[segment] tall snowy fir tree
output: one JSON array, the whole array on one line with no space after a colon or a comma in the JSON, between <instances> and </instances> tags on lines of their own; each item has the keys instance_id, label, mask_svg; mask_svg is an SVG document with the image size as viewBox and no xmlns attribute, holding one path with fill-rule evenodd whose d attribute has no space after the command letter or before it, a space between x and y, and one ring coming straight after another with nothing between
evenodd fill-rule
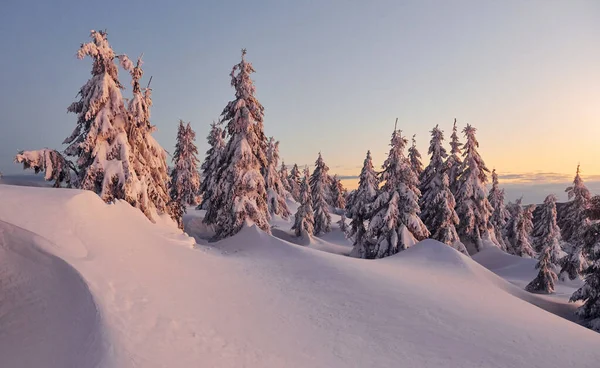
<instances>
[{"instance_id":1,"label":"tall snowy fir tree","mask_svg":"<svg viewBox=\"0 0 600 368\"><path fill-rule=\"evenodd\" d=\"M336 174L332 179L331 186L331 190L333 207L336 208L344 209L346 205L346 200L344 194L345 190L340 180Z\"/></svg>"},{"instance_id":2,"label":"tall snowy fir tree","mask_svg":"<svg viewBox=\"0 0 600 368\"><path fill-rule=\"evenodd\" d=\"M567 194L570 201L565 205L559 223L564 241L568 243L568 255L561 260L562 267L559 275L562 280L566 274L572 280L576 278L586 268L587 263L582 252L584 243L584 236L585 230L589 223L587 216L591 195L580 176L580 166L578 165L573 185L566 189Z\"/></svg>"},{"instance_id":3,"label":"tall snowy fir tree","mask_svg":"<svg viewBox=\"0 0 600 368\"><path fill-rule=\"evenodd\" d=\"M268 208L271 215L277 215L284 219L288 218L290 214L286 201L286 191L277 170L279 159L279 142L272 137L270 137L267 148L267 166L264 171L265 173L265 183L266 187Z\"/></svg>"},{"instance_id":4,"label":"tall snowy fir tree","mask_svg":"<svg viewBox=\"0 0 600 368\"><path fill-rule=\"evenodd\" d=\"M570 301L583 301L583 305L579 307L576 313L584 322L586 326L600 333L600 222L595 221L586 225L582 232L582 236L583 252L589 261L589 263L583 272L583 275L585 283L571 296Z\"/></svg>"},{"instance_id":5,"label":"tall snowy fir tree","mask_svg":"<svg viewBox=\"0 0 600 368\"><path fill-rule=\"evenodd\" d=\"M394 254L410 246L406 233L410 233L416 240L421 240L429 236L429 232L419 217L420 210L418 203L420 192L418 188L418 179L411 166L409 161L403 153L407 142L399 130L392 133L391 147L388 157L384 163L380 179L384 184L377 196L372 206L374 210L369 220L369 227L366 234L376 258L380 258Z\"/></svg>"},{"instance_id":6,"label":"tall snowy fir tree","mask_svg":"<svg viewBox=\"0 0 600 368\"><path fill-rule=\"evenodd\" d=\"M159 213L170 213L174 220L179 223L181 219L176 213L171 213L169 204L170 200L168 189L169 177L165 151L152 136L152 132L156 131L156 127L150 124L150 107L152 106L151 91L149 87L142 90L140 83L143 74L141 57L139 57L135 66L126 56L120 56L121 62L125 69L129 71L132 77L133 97L129 102L128 109L130 121L128 132L128 137L131 148L132 165L139 182L137 205L148 218L153 220L151 211L155 210Z\"/></svg>"},{"instance_id":7,"label":"tall snowy fir tree","mask_svg":"<svg viewBox=\"0 0 600 368\"><path fill-rule=\"evenodd\" d=\"M306 238L314 234L314 221L310 183L309 184L310 176L308 168L305 168L304 177L301 182L301 185L299 199L300 206L299 206L295 215L293 229L297 237L304 237Z\"/></svg>"},{"instance_id":8,"label":"tall snowy fir tree","mask_svg":"<svg viewBox=\"0 0 600 368\"><path fill-rule=\"evenodd\" d=\"M501 248L505 251L507 250L507 246L504 240L505 235L504 232L507 222L510 216L510 214L506 208L504 201L505 194L504 190L499 188L499 183L498 176L494 168L492 171L492 186L488 195L488 200L493 209L490 218L490 224L492 227L497 241Z\"/></svg>"},{"instance_id":9,"label":"tall snowy fir tree","mask_svg":"<svg viewBox=\"0 0 600 368\"><path fill-rule=\"evenodd\" d=\"M173 159L174 166L171 172L171 186L170 193L173 200L179 201L184 205L194 206L198 204L200 193L200 175L198 169L198 151L195 142L195 134L189 122L184 125L184 121L180 120L179 124L176 144Z\"/></svg>"},{"instance_id":10,"label":"tall snowy fir tree","mask_svg":"<svg viewBox=\"0 0 600 368\"><path fill-rule=\"evenodd\" d=\"M416 135L413 135L412 140L412 145L408 149L408 158L410 162L411 167L420 180L421 174L422 176L423 170L422 157L416 146Z\"/></svg>"},{"instance_id":11,"label":"tall snowy fir tree","mask_svg":"<svg viewBox=\"0 0 600 368\"><path fill-rule=\"evenodd\" d=\"M450 153L446 162L447 169L449 178L450 188L456 199L459 183L458 179L462 172L463 167L461 158L463 145L459 141L458 131L456 123L456 119L454 119L453 128L451 136L450 144L451 148Z\"/></svg>"},{"instance_id":12,"label":"tall snowy fir tree","mask_svg":"<svg viewBox=\"0 0 600 368\"><path fill-rule=\"evenodd\" d=\"M533 209L531 206L524 208L522 204L522 200L520 197L513 206L512 211L512 215L507 225L507 235L509 242L508 249L508 253L522 257L534 257L534 252L530 240L531 234L533 227L532 219Z\"/></svg>"},{"instance_id":13,"label":"tall snowy fir tree","mask_svg":"<svg viewBox=\"0 0 600 368\"><path fill-rule=\"evenodd\" d=\"M443 181L442 180L444 173L446 173L446 166L444 161L448 155L443 145L443 133L437 125L431 131L430 145L428 151L430 158L430 162L424 170L421 176L420 189L422 195L419 202L421 210L420 216L423 222L432 233L436 231L435 225L437 213L439 209L434 203L435 199L442 190ZM451 202L455 202L454 197Z\"/></svg>"},{"instance_id":14,"label":"tall snowy fir tree","mask_svg":"<svg viewBox=\"0 0 600 368\"><path fill-rule=\"evenodd\" d=\"M225 123L229 138L223 154L220 173L216 189L222 194L219 203L210 206L204 219L206 223L215 225L216 238L222 238L234 235L239 232L245 223L253 223L265 232L270 233L270 217L267 204L267 197L264 180L261 170L267 166L267 161L265 153L266 141L263 126L264 109L255 96L255 87L249 75L255 71L251 64L245 60L246 52L244 48L241 62L234 66L231 73L231 84L235 91L235 99L229 102L223 111L221 121Z\"/></svg>"},{"instance_id":15,"label":"tall snowy fir tree","mask_svg":"<svg viewBox=\"0 0 600 368\"><path fill-rule=\"evenodd\" d=\"M207 139L209 146L209 148L206 153L205 159L201 166L202 174L202 179L200 187L200 192L202 196L202 201L199 208L207 210L210 206L211 201L218 201L220 194L216 191L217 187L218 177L221 161L223 155L225 144L223 136L223 131L217 123L213 122Z\"/></svg>"},{"instance_id":16,"label":"tall snowy fir tree","mask_svg":"<svg viewBox=\"0 0 600 368\"><path fill-rule=\"evenodd\" d=\"M359 177L359 186L352 197L351 206L347 211L352 220L350 224L349 236L353 238L354 247L350 255L357 258L370 258L369 245L365 238L366 231L365 222L369 216L369 208L376 196L379 184L377 174L374 169L370 151L368 151Z\"/></svg>"},{"instance_id":17,"label":"tall snowy fir tree","mask_svg":"<svg viewBox=\"0 0 600 368\"><path fill-rule=\"evenodd\" d=\"M554 292L555 282L557 278L555 270L558 266L560 251L560 231L556 222L556 197L553 195L548 195L544 201L541 210L540 220L535 224L533 233L534 241L534 247L539 250L538 262L535 269L539 269L538 275L531 283L526 286L526 290L530 292L550 294Z\"/></svg>"},{"instance_id":18,"label":"tall snowy fir tree","mask_svg":"<svg viewBox=\"0 0 600 368\"><path fill-rule=\"evenodd\" d=\"M456 210L460 220L459 225L457 229L463 243L469 242L472 243L476 251L482 250L484 240L490 240L490 231L489 220L493 210L487 198L486 186L488 170L477 150L479 144L475 136L476 129L468 124L463 131L466 138L463 155L464 160L460 168L461 175L458 178L458 184L455 197L457 203Z\"/></svg>"},{"instance_id":19,"label":"tall snowy fir tree","mask_svg":"<svg viewBox=\"0 0 600 368\"><path fill-rule=\"evenodd\" d=\"M329 211L329 205L327 202L327 195L329 191L329 178L328 173L329 169L323 161L321 153L320 152L318 158L315 163L315 168L310 178L311 196L312 196L314 211L314 231L316 235L330 232L331 218Z\"/></svg>"},{"instance_id":20,"label":"tall snowy fir tree","mask_svg":"<svg viewBox=\"0 0 600 368\"><path fill-rule=\"evenodd\" d=\"M284 162L283 159L278 173L281 182L285 191L289 194L291 194L291 188L289 184L289 180L288 179L289 175L287 167Z\"/></svg>"},{"instance_id":21,"label":"tall snowy fir tree","mask_svg":"<svg viewBox=\"0 0 600 368\"><path fill-rule=\"evenodd\" d=\"M437 208L431 219L431 238L446 244L452 247L465 255L469 255L465 246L460 240L455 226L459 224L459 219L455 209L455 200L450 190L448 176L444 171L441 181L442 183L432 201L431 208Z\"/></svg>"},{"instance_id":22,"label":"tall snowy fir tree","mask_svg":"<svg viewBox=\"0 0 600 368\"><path fill-rule=\"evenodd\" d=\"M300 187L302 182L301 178L301 174L297 164L294 164L292 168L288 177L288 185L290 189L290 193L296 202L300 202Z\"/></svg>"},{"instance_id":23,"label":"tall snowy fir tree","mask_svg":"<svg viewBox=\"0 0 600 368\"><path fill-rule=\"evenodd\" d=\"M78 118L76 126L72 134L62 142L69 145L65 150L65 155L76 157L78 184L81 189L95 191L106 202L122 198L137 208L139 181L132 166L131 148L127 137L128 117L121 94L123 87L119 81L117 67L114 61L115 55L108 42L106 31L91 31L92 42L82 44L77 53L79 60L89 55L93 60L92 77L79 91L80 100L70 105L67 111L77 114Z\"/></svg>"}]
</instances>

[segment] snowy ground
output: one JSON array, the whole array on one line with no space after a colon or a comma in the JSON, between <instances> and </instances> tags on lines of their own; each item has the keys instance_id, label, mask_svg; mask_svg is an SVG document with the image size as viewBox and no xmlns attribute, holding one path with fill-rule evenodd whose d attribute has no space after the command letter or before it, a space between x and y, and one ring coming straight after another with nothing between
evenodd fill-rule
<instances>
[{"instance_id":1,"label":"snowy ground","mask_svg":"<svg viewBox=\"0 0 600 368\"><path fill-rule=\"evenodd\" d=\"M153 226L140 212L123 203L107 205L91 192L0 185L0 367L25 367L469 367L598 367L600 335L559 316L571 317L574 306L565 302L575 284L559 284L557 296L543 297L523 292L522 287L535 275L534 262L488 250L471 259L436 241L425 241L398 255L372 262L346 257L351 248L338 229L324 237L297 246L285 220L275 220L274 237L248 227L238 235L215 244L206 242L210 235L198 219L202 212L190 210L185 223L193 238L183 235L167 221Z\"/></svg>"}]
</instances>

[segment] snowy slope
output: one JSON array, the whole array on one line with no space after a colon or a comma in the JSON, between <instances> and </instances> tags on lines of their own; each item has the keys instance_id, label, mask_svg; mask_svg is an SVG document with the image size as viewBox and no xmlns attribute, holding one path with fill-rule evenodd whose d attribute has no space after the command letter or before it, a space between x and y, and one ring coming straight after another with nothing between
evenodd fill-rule
<instances>
[{"instance_id":1,"label":"snowy slope","mask_svg":"<svg viewBox=\"0 0 600 368\"><path fill-rule=\"evenodd\" d=\"M425 241L396 256L376 261L360 260L296 245L250 228L217 244L199 245L166 222L154 226L139 212L123 202L108 206L92 193L66 189L30 188L0 185L0 220L7 222L1 229L23 228L37 235L18 230L2 238L3 271L19 251L40 253L0 274L0 296L8 290L18 295L35 295L18 318L0 309L0 353L3 368L29 366L23 362L45 360L44 367L445 367L598 367L600 335L530 304L517 286L510 284L472 260L435 241ZM20 328L31 313L29 327L55 331L57 337L34 340ZM5 340L31 348L2 349ZM66 307L78 322L65 320ZM60 336L78 343L71 347L61 341ZM43 357L54 353L54 360ZM6 366L4 353L10 357ZM27 305L17 300L14 305Z\"/></svg>"}]
</instances>

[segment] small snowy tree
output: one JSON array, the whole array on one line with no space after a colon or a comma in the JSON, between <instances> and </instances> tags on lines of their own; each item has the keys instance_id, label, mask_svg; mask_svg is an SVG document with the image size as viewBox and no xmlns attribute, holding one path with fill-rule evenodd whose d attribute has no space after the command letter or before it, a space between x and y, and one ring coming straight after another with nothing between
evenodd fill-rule
<instances>
[{"instance_id":1,"label":"small snowy tree","mask_svg":"<svg viewBox=\"0 0 600 368\"><path fill-rule=\"evenodd\" d=\"M512 216L509 222L508 237L510 242L509 253L522 257L534 257L534 252L530 242L530 236L533 229L532 219L533 207L529 206L523 209L522 200L520 197L516 202L512 211Z\"/></svg>"},{"instance_id":2,"label":"small snowy tree","mask_svg":"<svg viewBox=\"0 0 600 368\"><path fill-rule=\"evenodd\" d=\"M423 168L422 159L421 155L416 146L416 135L413 135L412 140L412 145L408 149L408 158L410 162L411 167L417 176L419 179L423 172Z\"/></svg>"},{"instance_id":3,"label":"small snowy tree","mask_svg":"<svg viewBox=\"0 0 600 368\"><path fill-rule=\"evenodd\" d=\"M530 292L535 293L540 293L549 294L554 292L554 284L557 279L557 276L553 269L553 265L551 261L551 248L548 246L543 248L541 253L540 253L538 262L535 268L540 270L536 278L527 285L525 289Z\"/></svg>"},{"instance_id":4,"label":"small snowy tree","mask_svg":"<svg viewBox=\"0 0 600 368\"><path fill-rule=\"evenodd\" d=\"M433 202L442 190L442 180L443 176L446 171L444 160L447 156L446 150L443 146L443 133L436 125L432 130L430 144L428 151L430 155L430 161L421 176L420 189L422 195L420 199L420 204L421 212L420 217L429 230L433 232L437 230L435 226L436 218L439 209ZM452 197L452 202L456 201Z\"/></svg>"},{"instance_id":5,"label":"small snowy tree","mask_svg":"<svg viewBox=\"0 0 600 368\"><path fill-rule=\"evenodd\" d=\"M384 184L371 207L371 215L367 235L376 258L392 255L410 246L405 237L405 229L417 240L421 240L429 236L429 232L419 217L420 210L418 203L420 192L418 188L418 179L411 167L409 161L404 155L404 149L408 140L401 136L401 131L393 131L391 142L391 147L388 157L384 163L380 179Z\"/></svg>"},{"instance_id":6,"label":"small snowy tree","mask_svg":"<svg viewBox=\"0 0 600 368\"><path fill-rule=\"evenodd\" d=\"M327 167L322 158L321 153L320 152L318 158L315 163L315 168L310 178L311 195L313 200L315 225L314 227L316 235L329 232L330 231L331 217L329 213L329 205L327 202L327 189L329 184L328 173L329 168Z\"/></svg>"},{"instance_id":7,"label":"small snowy tree","mask_svg":"<svg viewBox=\"0 0 600 368\"><path fill-rule=\"evenodd\" d=\"M285 198L286 192L280 178L277 168L279 157L279 141L276 142L273 137L270 137L267 149L267 166L265 169L265 182L267 194L267 202L270 214L273 215L278 215L285 219L289 217L290 213Z\"/></svg>"},{"instance_id":8,"label":"small snowy tree","mask_svg":"<svg viewBox=\"0 0 600 368\"><path fill-rule=\"evenodd\" d=\"M451 136L450 147L451 145L450 155L447 160L446 163L449 178L450 188L453 194L456 198L459 185L458 179L462 172L463 168L461 156L462 152L462 145L459 141L458 131L456 123L456 119L454 119L453 128Z\"/></svg>"},{"instance_id":9,"label":"small snowy tree","mask_svg":"<svg viewBox=\"0 0 600 368\"><path fill-rule=\"evenodd\" d=\"M298 164L294 164L291 171L290 170L290 175L288 177L288 185L290 188L290 193L294 199L298 202L300 201L300 196L301 176L300 171L297 165Z\"/></svg>"},{"instance_id":10,"label":"small snowy tree","mask_svg":"<svg viewBox=\"0 0 600 368\"><path fill-rule=\"evenodd\" d=\"M564 209L559 223L564 241L569 244L568 255L561 260L562 267L560 273L560 278L564 280L564 275L568 275L569 279L575 279L583 270L587 265L582 251L582 247L584 243L584 230L589 223L587 216L591 195L580 176L580 168L578 164L573 184L566 189L569 200Z\"/></svg>"},{"instance_id":11,"label":"small snowy tree","mask_svg":"<svg viewBox=\"0 0 600 368\"><path fill-rule=\"evenodd\" d=\"M463 154L464 159L460 170L461 174L458 178L458 185L455 196L457 204L456 211L459 217L460 223L457 229L462 240L472 242L478 252L482 249L482 241L489 238L490 227L489 222L490 217L493 210L487 198L486 193L487 174L489 171L477 150L479 144L475 136L476 129L468 124L463 131L466 138L465 150Z\"/></svg>"},{"instance_id":12,"label":"small snowy tree","mask_svg":"<svg viewBox=\"0 0 600 368\"><path fill-rule=\"evenodd\" d=\"M504 241L504 230L506 226L507 220L510 216L510 215L504 203L505 191L499 188L498 176L494 168L492 171L492 187L488 195L488 200L493 209L490 218L490 225L492 226L496 239L503 250L507 251L507 246Z\"/></svg>"},{"instance_id":13,"label":"small snowy tree","mask_svg":"<svg viewBox=\"0 0 600 368\"><path fill-rule=\"evenodd\" d=\"M344 209L346 205L346 202L344 194L345 190L340 180L336 174L332 179L331 191L332 195L333 207L336 208Z\"/></svg>"},{"instance_id":14,"label":"small snowy tree","mask_svg":"<svg viewBox=\"0 0 600 368\"><path fill-rule=\"evenodd\" d=\"M71 175L71 169L75 170L71 162L65 159L58 151L50 149L41 149L43 150L29 151L20 151L15 158L15 163L23 163L23 169L33 169L35 173L44 172L46 181L54 181L53 187L57 188L64 182L69 188L73 186Z\"/></svg>"},{"instance_id":15,"label":"small snowy tree","mask_svg":"<svg viewBox=\"0 0 600 368\"><path fill-rule=\"evenodd\" d=\"M311 192L309 181L310 176L308 168L306 168L301 184L299 199L300 199L300 205L295 215L294 224L291 230L295 230L296 237L308 237L314 233L314 221Z\"/></svg>"},{"instance_id":16,"label":"small snowy tree","mask_svg":"<svg viewBox=\"0 0 600 368\"><path fill-rule=\"evenodd\" d=\"M354 247L350 255L357 258L370 258L368 244L365 238L366 231L365 222L369 216L369 208L376 197L379 184L377 174L374 169L370 151L368 151L359 177L359 185L357 190L353 192L351 203L351 207L347 208L351 219L349 235L353 238Z\"/></svg>"},{"instance_id":17,"label":"small snowy tree","mask_svg":"<svg viewBox=\"0 0 600 368\"><path fill-rule=\"evenodd\" d=\"M183 121L180 119L176 145L173 157L174 166L171 175L171 199L178 200L183 204L192 206L198 204L200 191L200 175L198 169L198 165L199 161L197 157L198 151L195 142L195 132L193 131L189 122L185 126Z\"/></svg>"},{"instance_id":18,"label":"small snowy tree","mask_svg":"<svg viewBox=\"0 0 600 368\"><path fill-rule=\"evenodd\" d=\"M288 194L288 195L291 194L291 188L288 179L289 175L287 167L283 159L278 173L279 177L284 189Z\"/></svg>"},{"instance_id":19,"label":"small snowy tree","mask_svg":"<svg viewBox=\"0 0 600 368\"><path fill-rule=\"evenodd\" d=\"M213 121L208 137L207 135L207 140L210 147L206 153L205 159L201 166L203 180L201 182L200 191L202 195L202 201L198 209L203 209L207 210L210 206L211 201L218 201L219 194L217 191L218 176L225 145L225 142L223 137L224 133L222 129Z\"/></svg>"},{"instance_id":20,"label":"small snowy tree","mask_svg":"<svg viewBox=\"0 0 600 368\"><path fill-rule=\"evenodd\" d=\"M241 62L234 66L231 73L231 84L235 89L235 99L229 102L223 111L221 121L225 123L229 139L223 154L222 162L217 187L222 196L218 204L211 205L204 220L207 224L215 224L216 238L222 238L234 235L239 232L245 223L253 223L265 232L270 233L269 216L265 184L261 170L265 167L267 162L265 153L266 143L263 126L264 109L255 96L255 87L249 75L255 71L251 64L245 60L246 52L244 48Z\"/></svg>"},{"instance_id":21,"label":"small snowy tree","mask_svg":"<svg viewBox=\"0 0 600 368\"><path fill-rule=\"evenodd\" d=\"M468 255L466 248L460 241L455 226L459 224L459 219L454 209L455 205L455 200L449 188L449 183L447 173L442 173L442 184L437 193L432 201L431 208L436 208L434 215L431 219L431 228L433 232L430 238L437 240L450 246L462 253Z\"/></svg>"},{"instance_id":22,"label":"small snowy tree","mask_svg":"<svg viewBox=\"0 0 600 368\"><path fill-rule=\"evenodd\" d=\"M339 227L339 228L344 234L347 233L348 229L348 225L346 222L346 217L344 213L343 212L340 216L340 220L337 223Z\"/></svg>"},{"instance_id":23,"label":"small snowy tree","mask_svg":"<svg viewBox=\"0 0 600 368\"><path fill-rule=\"evenodd\" d=\"M79 91L80 100L70 105L68 111L78 115L77 124L71 135L62 142L69 145L65 150L65 155L76 157L78 182L81 189L95 191L106 203L118 199L124 199L136 207L138 196L138 179L132 167L130 146L127 138L128 118L121 93L123 87L119 81L117 67L114 61L115 55L108 42L106 32L91 30L92 42L82 44L77 53L79 60L89 55L93 60L92 77Z\"/></svg>"},{"instance_id":24,"label":"small snowy tree","mask_svg":"<svg viewBox=\"0 0 600 368\"><path fill-rule=\"evenodd\" d=\"M600 332L600 222L596 221L586 225L582 232L583 251L589 260L589 264L583 272L585 283L571 296L570 301L583 301L583 305L576 312L588 327L596 331Z\"/></svg>"}]
</instances>

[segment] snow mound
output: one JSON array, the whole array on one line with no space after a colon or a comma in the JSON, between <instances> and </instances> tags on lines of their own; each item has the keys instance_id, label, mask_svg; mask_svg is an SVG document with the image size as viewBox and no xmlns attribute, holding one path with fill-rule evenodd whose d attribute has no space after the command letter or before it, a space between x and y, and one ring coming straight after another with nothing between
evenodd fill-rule
<instances>
[{"instance_id":1,"label":"snow mound","mask_svg":"<svg viewBox=\"0 0 600 368\"><path fill-rule=\"evenodd\" d=\"M246 227L235 236L209 245L182 246L181 233L167 224L153 225L135 209L124 203L106 205L92 194L74 190L0 186L0 218L51 240L44 249L76 270L89 286L100 315L101 345L79 349L65 352L61 359L102 356L99 364L83 363L76 367L188 367L203 366L226 367L389 367L393 366L436 367L594 367L600 359L600 335L539 308L525 300L528 294L448 246L428 239L395 256L379 260L354 259L294 244L264 233L255 227ZM72 322L62 319L59 307L41 311L22 311L40 328L52 330L58 337L72 330ZM0 314L0 336L8 332L15 336L13 344L28 346L28 340L36 337L12 329L11 325L17 318ZM47 339L47 347L60 351L61 341ZM12 368L19 365L5 363L5 350L0 350L3 367ZM62 290L60 285L47 285L48 293ZM16 353L10 351L7 360L12 363ZM74 300L73 304L85 306L85 301ZM2 282L0 296L5 294Z\"/></svg>"},{"instance_id":2,"label":"snow mound","mask_svg":"<svg viewBox=\"0 0 600 368\"><path fill-rule=\"evenodd\" d=\"M43 250L55 248L52 244L36 235L0 220L0 355L3 367L92 367L99 363L102 353L102 345L100 317L90 290L78 272L61 259Z\"/></svg>"}]
</instances>

